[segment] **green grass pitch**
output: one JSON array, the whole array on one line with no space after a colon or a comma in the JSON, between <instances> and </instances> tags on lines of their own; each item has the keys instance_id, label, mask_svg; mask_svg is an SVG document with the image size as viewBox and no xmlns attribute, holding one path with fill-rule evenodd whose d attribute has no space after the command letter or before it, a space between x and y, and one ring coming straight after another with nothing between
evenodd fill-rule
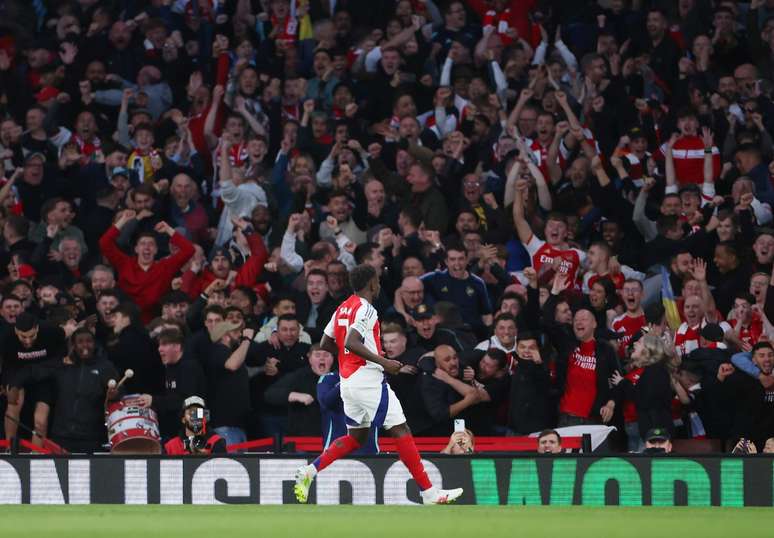
<instances>
[{"instance_id":1,"label":"green grass pitch","mask_svg":"<svg viewBox=\"0 0 774 538\"><path fill-rule=\"evenodd\" d=\"M431 536L470 538L508 537L513 538L549 537L554 538L629 538L642 536L650 538L737 537L774 537L774 508L620 508L616 507L594 508L440 506L436 507L350 506L115 506L108 505L74 506L24 506L0 507L0 536L75 538L102 537L112 538L191 537L201 538L282 537L302 538L353 537L425 538Z\"/></svg>"}]
</instances>

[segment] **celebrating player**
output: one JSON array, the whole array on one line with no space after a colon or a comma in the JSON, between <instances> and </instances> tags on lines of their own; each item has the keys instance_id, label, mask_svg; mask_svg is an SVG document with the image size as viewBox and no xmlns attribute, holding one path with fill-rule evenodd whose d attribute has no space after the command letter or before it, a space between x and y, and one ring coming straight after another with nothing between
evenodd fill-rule
<instances>
[{"instance_id":1,"label":"celebrating player","mask_svg":"<svg viewBox=\"0 0 774 538\"><path fill-rule=\"evenodd\" d=\"M382 356L380 329L377 313L371 303L380 291L379 277L371 266L359 265L350 272L350 283L354 293L338 307L324 331L320 347L338 354L341 392L349 433L333 442L313 463L302 467L297 471L294 491L299 502L306 504L310 487L315 476L332 463L357 449L367 441L370 426L383 427L395 438L399 456L420 488L423 504L449 504L462 495L462 488L443 490L432 485L422 463L399 401L385 380L383 371L396 375L403 364Z\"/></svg>"}]
</instances>

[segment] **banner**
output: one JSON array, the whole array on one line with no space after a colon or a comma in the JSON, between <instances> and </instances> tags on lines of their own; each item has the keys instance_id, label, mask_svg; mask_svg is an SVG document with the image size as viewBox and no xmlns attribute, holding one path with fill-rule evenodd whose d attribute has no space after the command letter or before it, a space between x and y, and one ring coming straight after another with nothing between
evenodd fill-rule
<instances>
[{"instance_id":1,"label":"banner","mask_svg":"<svg viewBox=\"0 0 774 538\"><path fill-rule=\"evenodd\" d=\"M423 461L433 483L447 487L463 487L466 491L459 503L485 505L508 504L520 505L727 506L774 506L774 459L767 456L729 457L632 456L608 457L578 455L549 457L521 456L516 457L448 456L431 457ZM295 503L292 488L295 470L308 461L299 457L255 456L211 458L191 457L8 457L0 459L0 504L210 504L233 503L272 504ZM392 455L339 460L319 474L308 502L327 505L344 504L412 504L420 502L418 490L404 465Z\"/></svg>"}]
</instances>

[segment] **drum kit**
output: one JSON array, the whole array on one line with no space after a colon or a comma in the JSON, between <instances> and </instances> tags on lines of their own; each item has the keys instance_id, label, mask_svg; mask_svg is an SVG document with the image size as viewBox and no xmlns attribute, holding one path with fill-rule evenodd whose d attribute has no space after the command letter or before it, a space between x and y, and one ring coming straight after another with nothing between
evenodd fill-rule
<instances>
[{"instance_id":1,"label":"drum kit","mask_svg":"<svg viewBox=\"0 0 774 538\"><path fill-rule=\"evenodd\" d=\"M106 424L111 453L120 455L141 454L161 454L161 442L158 418L156 413L153 409L137 405L138 394L127 395L120 399L110 402L106 393L105 407ZM112 379L108 382L108 392L118 390L125 382L135 374L131 369L127 369L119 383Z\"/></svg>"}]
</instances>

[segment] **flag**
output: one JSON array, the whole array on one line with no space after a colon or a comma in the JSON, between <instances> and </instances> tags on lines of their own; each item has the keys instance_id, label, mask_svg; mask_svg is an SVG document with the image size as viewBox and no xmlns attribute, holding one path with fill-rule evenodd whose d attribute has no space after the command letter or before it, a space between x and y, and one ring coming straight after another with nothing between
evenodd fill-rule
<instances>
[{"instance_id":1,"label":"flag","mask_svg":"<svg viewBox=\"0 0 774 538\"><path fill-rule=\"evenodd\" d=\"M661 291L662 299L662 303L665 309L666 319L669 326L673 331L677 330L681 324L681 320L675 299L667 269L663 266L661 266L662 287Z\"/></svg>"}]
</instances>

